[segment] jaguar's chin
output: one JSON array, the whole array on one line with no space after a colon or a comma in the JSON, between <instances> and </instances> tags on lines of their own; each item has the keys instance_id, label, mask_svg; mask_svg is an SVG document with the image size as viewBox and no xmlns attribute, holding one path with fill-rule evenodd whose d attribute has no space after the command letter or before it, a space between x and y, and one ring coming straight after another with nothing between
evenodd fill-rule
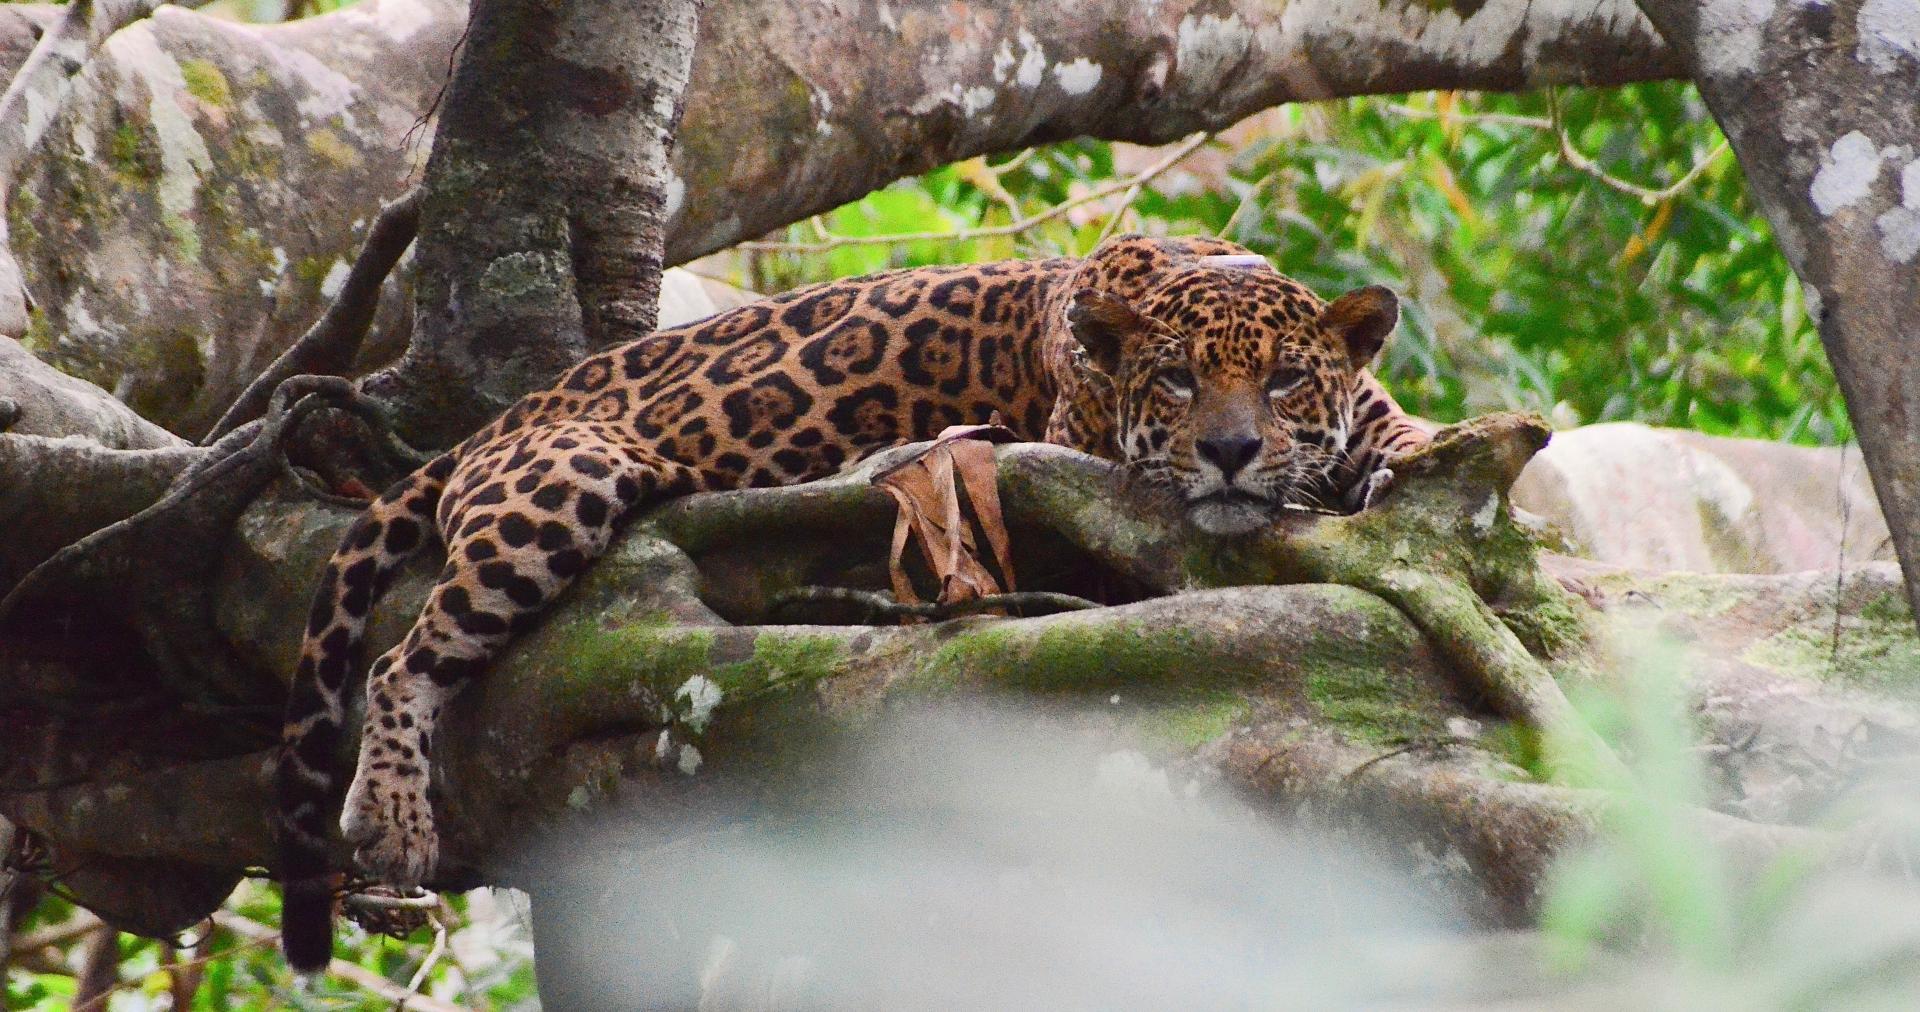
<instances>
[{"instance_id":1,"label":"jaguar's chin","mask_svg":"<svg viewBox=\"0 0 1920 1012\"><path fill-rule=\"evenodd\" d=\"M1190 500L1186 504L1187 519L1194 527L1207 534L1223 536L1244 534L1271 525L1280 507L1276 502L1239 491L1221 491Z\"/></svg>"}]
</instances>

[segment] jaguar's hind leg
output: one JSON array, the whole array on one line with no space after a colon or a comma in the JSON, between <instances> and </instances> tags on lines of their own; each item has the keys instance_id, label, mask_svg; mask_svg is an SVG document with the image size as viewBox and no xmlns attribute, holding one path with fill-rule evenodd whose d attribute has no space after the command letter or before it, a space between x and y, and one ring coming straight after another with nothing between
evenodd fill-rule
<instances>
[{"instance_id":1,"label":"jaguar's hind leg","mask_svg":"<svg viewBox=\"0 0 1920 1012\"><path fill-rule=\"evenodd\" d=\"M363 869L392 885L414 886L431 877L439 852L428 792L435 729L444 705L509 638L526 627L606 547L620 517L651 501L691 490L691 473L646 452L618 446L570 426L557 426L529 441L521 454L533 457L527 466L493 474L448 511L448 562L418 619L403 641L376 661L368 678L366 717L357 770L342 813L342 829Z\"/></svg>"}]
</instances>

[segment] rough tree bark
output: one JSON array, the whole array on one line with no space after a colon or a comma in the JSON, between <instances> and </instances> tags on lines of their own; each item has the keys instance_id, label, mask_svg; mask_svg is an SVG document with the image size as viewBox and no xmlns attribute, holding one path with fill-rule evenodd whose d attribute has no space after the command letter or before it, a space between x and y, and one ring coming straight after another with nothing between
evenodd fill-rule
<instances>
[{"instance_id":1,"label":"rough tree bark","mask_svg":"<svg viewBox=\"0 0 1920 1012\"><path fill-rule=\"evenodd\" d=\"M587 354L653 330L663 256L668 161L692 59L698 6L691 0L599 4L554 0L478 0L449 90L423 184L415 328L405 358L365 384L394 408L399 430L421 446L448 446Z\"/></svg>"},{"instance_id":2,"label":"rough tree bark","mask_svg":"<svg viewBox=\"0 0 1920 1012\"><path fill-rule=\"evenodd\" d=\"M1908 599L1920 608L1920 211L1920 20L1910 0L1839 0L1833 3L1789 3L1772 0L1638 0L1678 53L1732 144L1786 256L1803 282L1905 571Z\"/></svg>"},{"instance_id":3,"label":"rough tree bark","mask_svg":"<svg viewBox=\"0 0 1920 1012\"><path fill-rule=\"evenodd\" d=\"M1167 4L1148 9L1124 0L949 7L937 2L733 0L705 12L667 194L667 262L680 263L848 201L909 171L1081 133L1151 142L1230 122L1281 101L1426 88L1512 89L1565 80L1609 85L1678 75L1678 64L1627 0L1585 4L1494 0L1465 15L1413 0L1362 2ZM416 182L432 128L415 129L441 88L465 18L458 0L366 0L345 11L281 26L239 26L168 6L119 35L83 70L12 191L13 241L35 309L26 341L39 356L118 393L154 421L196 438L339 292L361 234L380 208ZM354 370L378 368L407 346L410 300L390 290ZM0 7L0 66L14 67L58 8ZM166 286L128 282L165 276Z\"/></svg>"}]
</instances>

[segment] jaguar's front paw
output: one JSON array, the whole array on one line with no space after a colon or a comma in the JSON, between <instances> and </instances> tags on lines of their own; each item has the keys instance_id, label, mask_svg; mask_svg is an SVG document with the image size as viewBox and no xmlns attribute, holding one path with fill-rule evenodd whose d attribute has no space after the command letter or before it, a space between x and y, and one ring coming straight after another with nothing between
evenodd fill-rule
<instances>
[{"instance_id":1,"label":"jaguar's front paw","mask_svg":"<svg viewBox=\"0 0 1920 1012\"><path fill-rule=\"evenodd\" d=\"M367 874L384 883L403 889L416 887L431 876L437 859L437 838L427 797L425 772L415 776L400 776L391 770L361 771L351 787L340 821L344 837L355 847L355 861Z\"/></svg>"}]
</instances>

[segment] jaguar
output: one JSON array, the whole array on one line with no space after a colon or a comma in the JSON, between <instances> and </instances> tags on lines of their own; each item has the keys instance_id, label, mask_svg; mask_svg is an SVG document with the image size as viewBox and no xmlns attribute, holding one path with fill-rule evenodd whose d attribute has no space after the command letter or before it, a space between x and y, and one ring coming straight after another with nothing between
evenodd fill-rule
<instances>
[{"instance_id":1,"label":"jaguar","mask_svg":"<svg viewBox=\"0 0 1920 1012\"><path fill-rule=\"evenodd\" d=\"M439 850L428 789L436 729L446 702L604 551L623 523L662 501L694 492L791 484L827 476L877 450L999 415L1019 438L1049 441L1119 462L1167 495L1197 529L1227 538L1262 527L1291 503L1362 509L1390 482L1392 462L1427 439L1367 369L1399 319L1395 295L1368 285L1326 302L1243 247L1212 239L1118 236L1083 257L898 270L806 287L654 334L588 358L377 497L351 527L324 570L308 618L274 772L285 953L295 969L310 973L328 962L333 904L328 827L341 793L333 760L346 735L350 680L370 611L404 560L428 546L443 546L447 560L410 632L369 666L358 759L338 823L363 870L397 888L431 880Z\"/></svg>"}]
</instances>

